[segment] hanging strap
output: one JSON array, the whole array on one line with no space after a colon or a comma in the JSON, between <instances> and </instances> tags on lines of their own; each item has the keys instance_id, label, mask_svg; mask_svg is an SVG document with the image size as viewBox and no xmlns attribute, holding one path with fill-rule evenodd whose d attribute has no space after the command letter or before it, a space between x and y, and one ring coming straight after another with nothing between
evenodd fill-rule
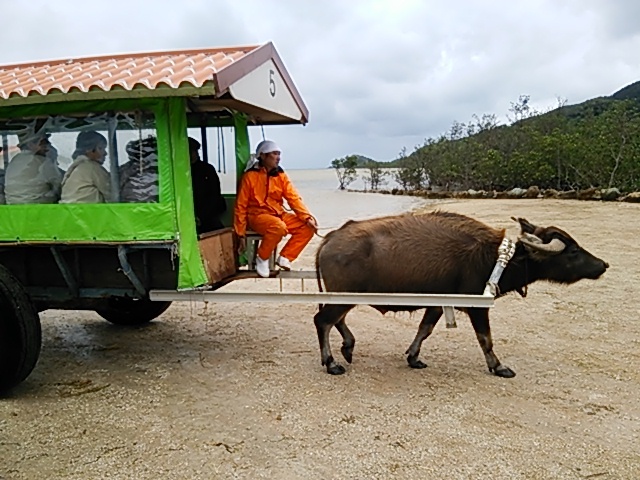
<instances>
[{"instance_id":1,"label":"hanging strap","mask_svg":"<svg viewBox=\"0 0 640 480\"><path fill-rule=\"evenodd\" d=\"M506 266L515 253L516 245L513 241L505 237L502 241L498 249L498 258L485 289L485 294L489 293L495 297L499 294L498 282Z\"/></svg>"}]
</instances>

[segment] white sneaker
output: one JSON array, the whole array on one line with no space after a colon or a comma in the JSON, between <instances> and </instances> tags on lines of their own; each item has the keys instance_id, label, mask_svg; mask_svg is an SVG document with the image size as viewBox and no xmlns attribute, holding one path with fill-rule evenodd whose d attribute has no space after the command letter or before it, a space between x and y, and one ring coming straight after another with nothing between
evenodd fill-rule
<instances>
[{"instance_id":1,"label":"white sneaker","mask_svg":"<svg viewBox=\"0 0 640 480\"><path fill-rule=\"evenodd\" d=\"M269 259L264 260L262 259L258 256L256 256L256 271L259 276L266 278L270 276L269 261Z\"/></svg>"},{"instance_id":2,"label":"white sneaker","mask_svg":"<svg viewBox=\"0 0 640 480\"><path fill-rule=\"evenodd\" d=\"M276 264L283 270L290 271L291 269L291 264L290 260L285 257L281 256L279 256L276 261Z\"/></svg>"}]
</instances>

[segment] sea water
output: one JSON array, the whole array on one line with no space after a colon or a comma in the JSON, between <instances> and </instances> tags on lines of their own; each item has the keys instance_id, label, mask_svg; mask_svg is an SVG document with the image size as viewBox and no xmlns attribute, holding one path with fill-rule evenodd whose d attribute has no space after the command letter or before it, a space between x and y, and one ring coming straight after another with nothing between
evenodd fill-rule
<instances>
[{"instance_id":1,"label":"sea water","mask_svg":"<svg viewBox=\"0 0 640 480\"><path fill-rule=\"evenodd\" d=\"M318 221L321 231L332 230L337 228L350 219L357 220L401 213L410 211L429 201L415 197L391 195L387 194L351 192L339 189L339 183L334 169L321 169L297 170L287 170L287 174L302 197L304 202ZM235 191L235 170L224 174L220 174L223 192L228 193ZM363 190L365 185L360 177L347 188L358 190ZM392 185L386 185L382 188L391 188Z\"/></svg>"}]
</instances>

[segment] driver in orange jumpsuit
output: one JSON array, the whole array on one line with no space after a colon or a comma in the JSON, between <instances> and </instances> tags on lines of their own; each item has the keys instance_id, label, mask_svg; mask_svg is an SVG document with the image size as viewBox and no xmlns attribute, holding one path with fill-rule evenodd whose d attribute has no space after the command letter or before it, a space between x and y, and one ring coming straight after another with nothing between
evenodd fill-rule
<instances>
[{"instance_id":1,"label":"driver in orange jumpsuit","mask_svg":"<svg viewBox=\"0 0 640 480\"><path fill-rule=\"evenodd\" d=\"M291 234L290 238L281 250L276 262L281 269L290 270L292 261L296 259L312 238L318 227L316 220L310 213L287 175L279 165L281 153L280 148L272 141L264 140L258 144L256 151L256 163L248 168L243 175L235 203L234 220L234 229L239 241L239 253L246 249L246 232L248 228L263 236L257 251L256 269L259 276L269 277L269 259L284 235ZM293 213L285 211L282 200L286 200Z\"/></svg>"}]
</instances>

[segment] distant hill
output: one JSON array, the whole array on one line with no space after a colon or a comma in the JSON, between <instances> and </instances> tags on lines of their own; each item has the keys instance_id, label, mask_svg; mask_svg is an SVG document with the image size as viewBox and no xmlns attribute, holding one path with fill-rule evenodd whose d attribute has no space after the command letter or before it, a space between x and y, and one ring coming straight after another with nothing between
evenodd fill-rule
<instances>
[{"instance_id":1,"label":"distant hill","mask_svg":"<svg viewBox=\"0 0 640 480\"><path fill-rule=\"evenodd\" d=\"M640 108L640 81L639 81L626 86L609 96L597 97L578 104L564 106L560 108L562 114L571 119L580 119L590 115L597 116L603 113L613 104L618 101L631 100L637 102ZM547 115L557 113L556 109L542 115Z\"/></svg>"},{"instance_id":2,"label":"distant hill","mask_svg":"<svg viewBox=\"0 0 640 480\"><path fill-rule=\"evenodd\" d=\"M623 88L609 96L596 97L577 104L563 106L537 116L539 118L543 118L546 116L561 114L570 119L574 119L579 120L591 116L597 116L603 113L609 109L611 105L619 101L630 100L637 102L640 107L640 80Z\"/></svg>"},{"instance_id":3,"label":"distant hill","mask_svg":"<svg viewBox=\"0 0 640 480\"><path fill-rule=\"evenodd\" d=\"M547 116L561 115L570 120L574 120L578 121L590 117L596 117L607 111L616 102L629 100L637 102L639 110L640 108L640 81L636 82L626 86L609 96L596 97L577 104L563 106L541 114L520 121L524 123L541 119ZM411 162L411 155L406 157L389 161L380 161L358 154L353 154L357 159L357 168L365 168L372 162L384 168L400 168ZM497 128L504 133L508 132L510 128L514 128L514 125L502 125Z\"/></svg>"},{"instance_id":4,"label":"distant hill","mask_svg":"<svg viewBox=\"0 0 640 480\"><path fill-rule=\"evenodd\" d=\"M355 157L357 157L357 167L355 168L360 168L364 167L371 162L380 163L368 157L362 155L354 154Z\"/></svg>"},{"instance_id":5,"label":"distant hill","mask_svg":"<svg viewBox=\"0 0 640 480\"><path fill-rule=\"evenodd\" d=\"M355 168L367 168L371 163L379 165L383 167L388 167L390 162L384 162L378 161L362 155L356 154L352 154L347 157L355 157L357 164ZM326 168L333 168L331 165Z\"/></svg>"},{"instance_id":6,"label":"distant hill","mask_svg":"<svg viewBox=\"0 0 640 480\"><path fill-rule=\"evenodd\" d=\"M544 113L520 121L522 122L535 121L543 119L547 116L562 115L568 119L577 121L592 117L596 117L602 114L608 110L616 103L622 101L635 101L640 109L640 81L638 81L626 86L609 96L596 97L577 104L569 105L565 105ZM411 161L411 154L407 157L393 160L389 162L377 162L383 166L400 168ZM514 125L505 125L498 127L504 133L515 127Z\"/></svg>"},{"instance_id":7,"label":"distant hill","mask_svg":"<svg viewBox=\"0 0 640 480\"><path fill-rule=\"evenodd\" d=\"M617 100L629 100L627 99L635 100L640 102L640 81L628 85L615 93L610 97Z\"/></svg>"}]
</instances>

